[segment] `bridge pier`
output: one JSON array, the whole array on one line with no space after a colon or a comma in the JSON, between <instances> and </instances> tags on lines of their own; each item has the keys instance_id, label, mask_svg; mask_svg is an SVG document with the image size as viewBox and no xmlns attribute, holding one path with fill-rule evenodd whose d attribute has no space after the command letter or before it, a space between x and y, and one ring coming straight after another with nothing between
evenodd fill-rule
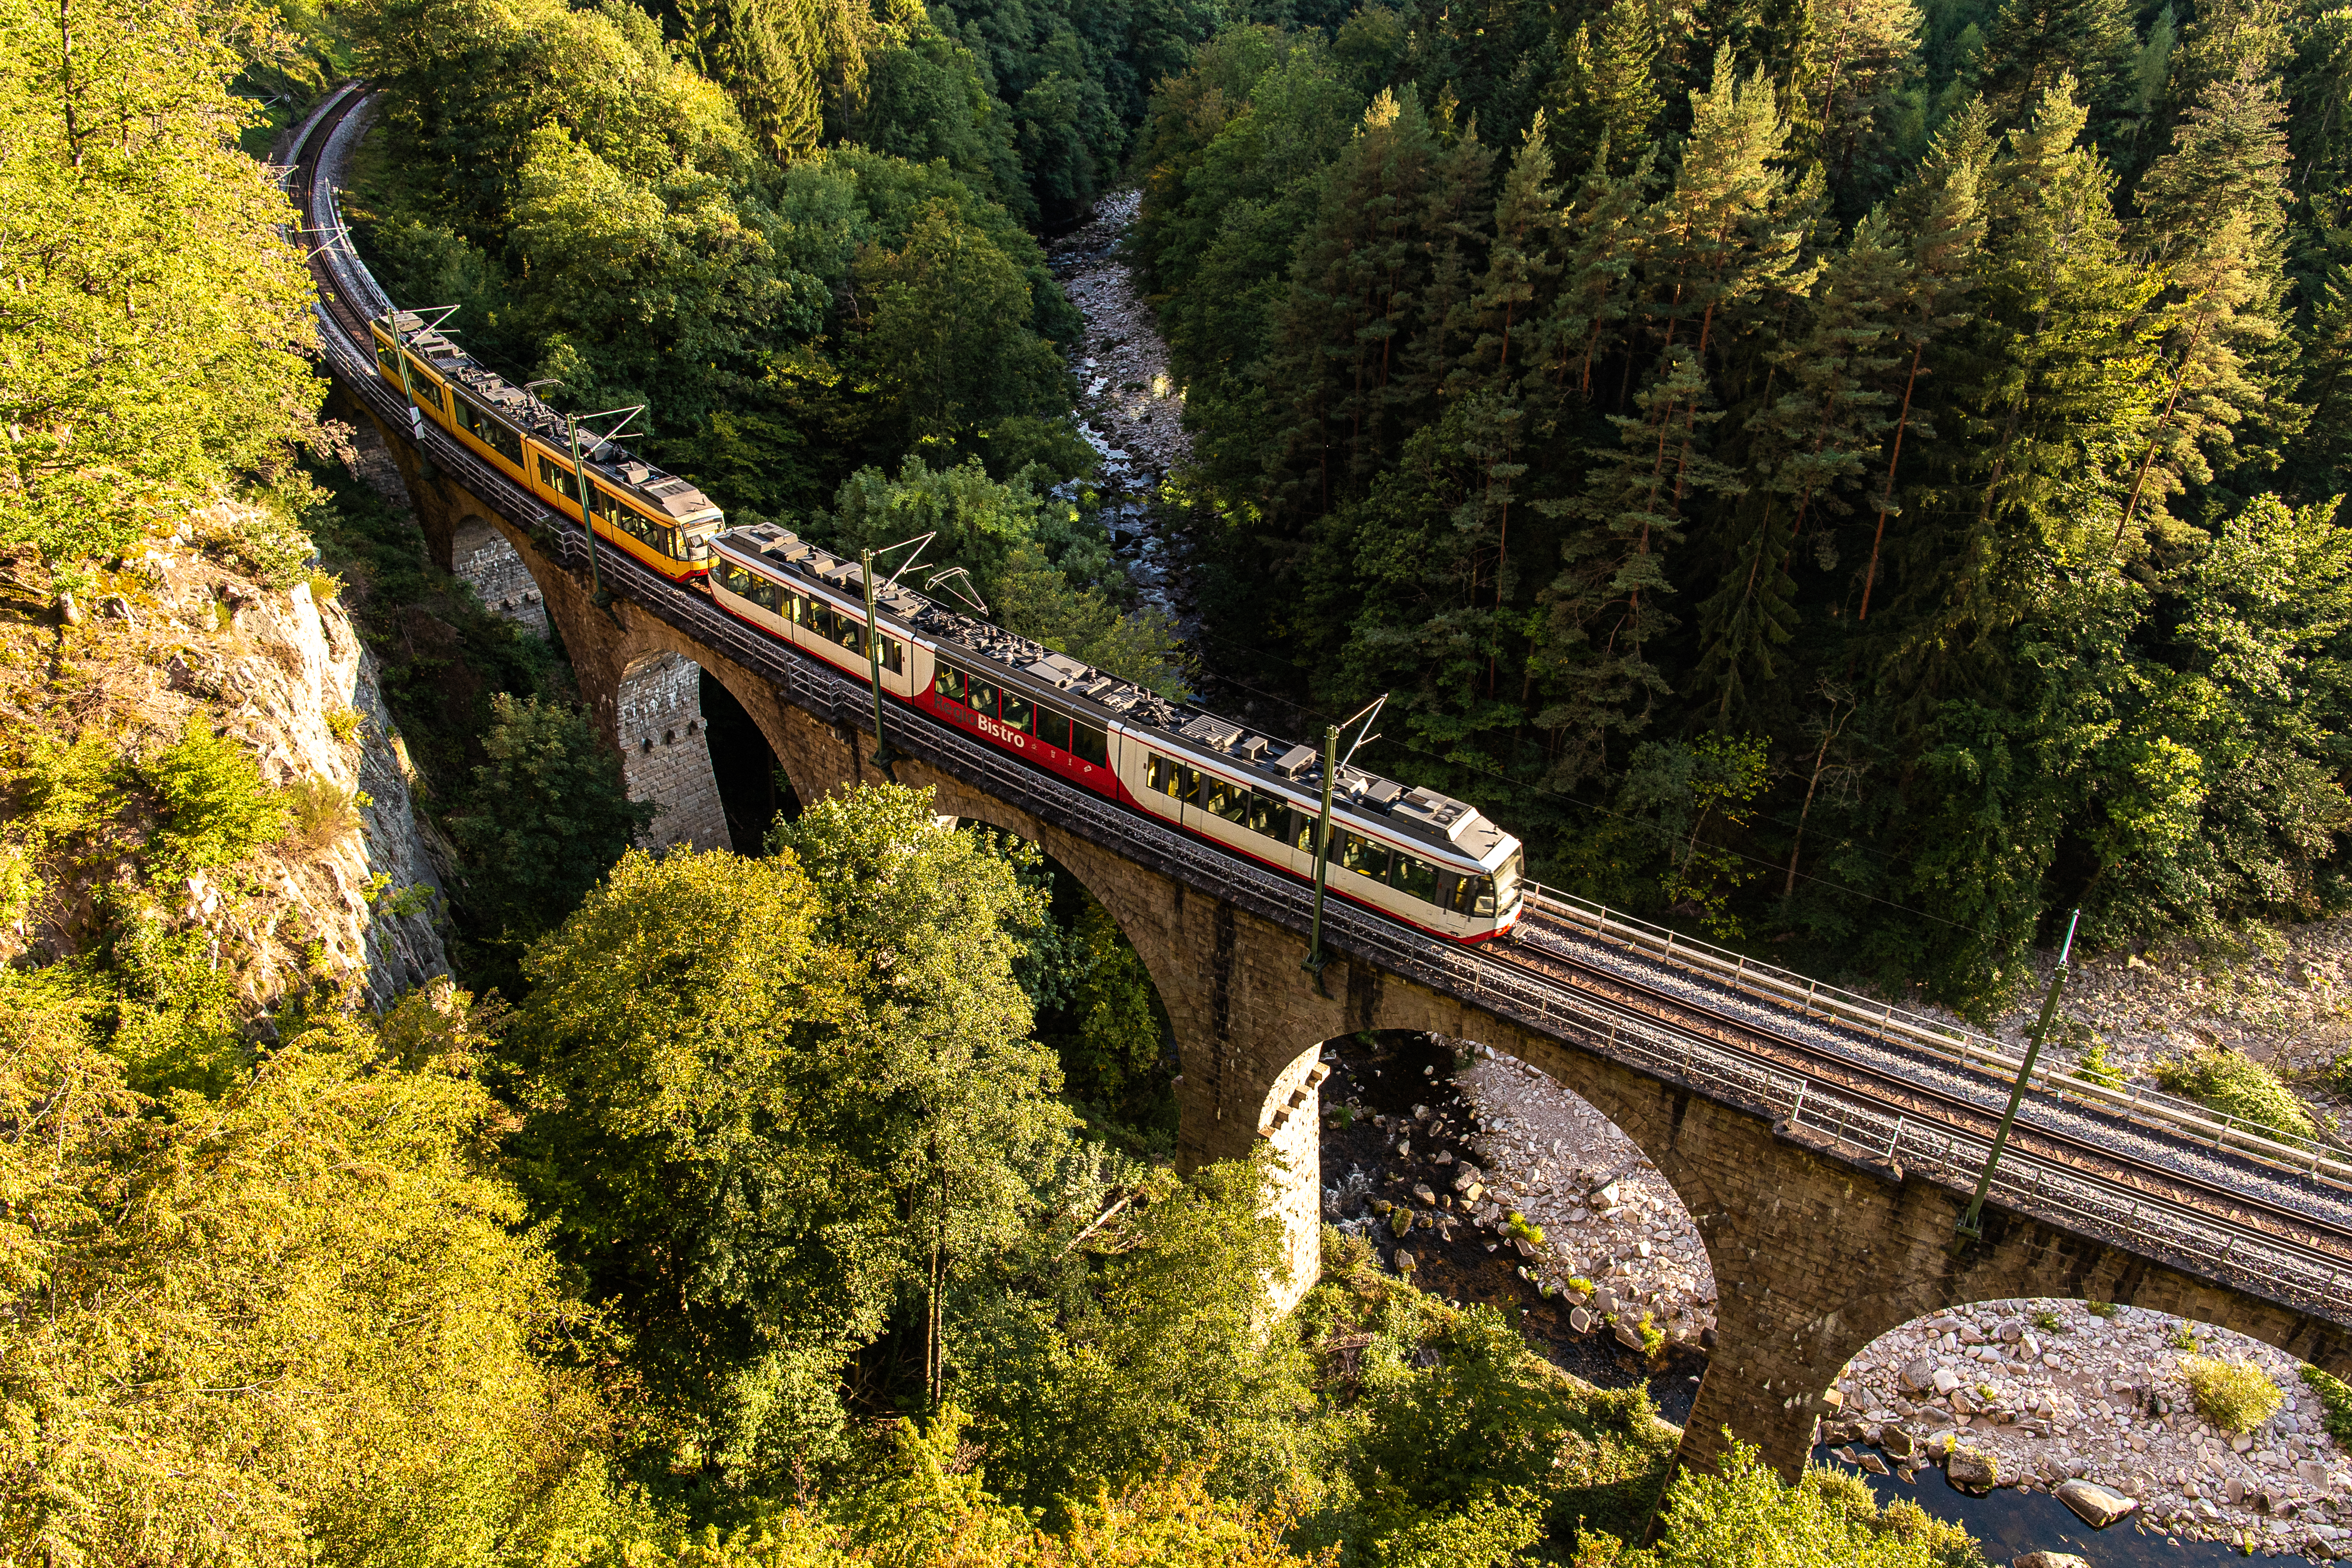
<instances>
[{"instance_id":1,"label":"bridge pier","mask_svg":"<svg viewBox=\"0 0 2352 1568\"><path fill-rule=\"evenodd\" d=\"M1822 1397L1848 1359L1888 1330L1948 1305L2035 1295L2120 1301L2240 1331L2352 1380L2352 1338L2335 1322L2051 1224L1989 1206L1982 1241L1956 1255L1950 1247L1962 1195L1925 1179L1816 1143L1756 1106L1670 1079L1351 957L1332 964L1320 989L1300 968L1306 944L1298 933L1144 862L1129 846L1101 844L1038 816L944 769L914 760L896 765L896 782L934 790L939 809L1034 840L1103 903L1135 946L1170 1013L1181 1055L1179 1160L1186 1166L1245 1155L1268 1140L1287 1161L1276 1194L1295 1263L1284 1310L1314 1280L1319 1215L1318 1055L1322 1042L1358 1030L1417 1030L1482 1042L1541 1069L1614 1121L1654 1162L1698 1225L1718 1289L1717 1342L1676 1463L1711 1467L1736 1434L1788 1477L1801 1468ZM621 599L608 615L520 529L442 472L423 473L405 439L390 442L442 561L462 517L489 518L540 586L600 731L618 749L628 733L622 709L630 671L666 655L709 671L751 715L803 802L876 779L870 735L793 707L774 683L642 605ZM2213 1259L2215 1277L2231 1276L2230 1259Z\"/></svg>"}]
</instances>

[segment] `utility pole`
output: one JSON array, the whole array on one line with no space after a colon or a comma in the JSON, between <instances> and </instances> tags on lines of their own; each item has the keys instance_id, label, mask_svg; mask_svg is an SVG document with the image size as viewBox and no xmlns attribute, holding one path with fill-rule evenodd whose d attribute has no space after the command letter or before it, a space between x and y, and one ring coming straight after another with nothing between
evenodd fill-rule
<instances>
[{"instance_id":1,"label":"utility pole","mask_svg":"<svg viewBox=\"0 0 2352 1568\"><path fill-rule=\"evenodd\" d=\"M2044 1004L1969 1205L1955 1228L1958 1235L1970 1240L1981 1239L1980 1212L2026 1088L2052 1024L2061 992L2069 972L2068 963L2080 913L2078 907L2071 916L2068 931L2046 994Z\"/></svg>"},{"instance_id":2,"label":"utility pole","mask_svg":"<svg viewBox=\"0 0 2352 1568\"><path fill-rule=\"evenodd\" d=\"M881 639L877 612L877 590L875 576L876 552L868 548L861 552L860 563L873 697L877 748L870 760L886 771L903 755L895 751L887 741L884 725L885 696L882 679Z\"/></svg>"},{"instance_id":3,"label":"utility pole","mask_svg":"<svg viewBox=\"0 0 2352 1568\"><path fill-rule=\"evenodd\" d=\"M592 603L602 608L610 605L611 597L602 587L593 524L591 484L586 475L579 440L579 416L567 414L570 451L587 547L588 563L592 584Z\"/></svg>"},{"instance_id":4,"label":"utility pole","mask_svg":"<svg viewBox=\"0 0 2352 1568\"><path fill-rule=\"evenodd\" d=\"M1323 950L1321 940L1332 829L1333 799L1337 775L1362 745L1378 737L1369 733L1370 725L1386 702L1386 693L1338 726L1326 726L1314 880L1314 899L1309 951L1302 967L1314 976L1318 993L1325 994L1321 973L1329 961ZM1361 726L1344 760L1338 753L1339 738L1344 730L1360 721Z\"/></svg>"},{"instance_id":5,"label":"utility pole","mask_svg":"<svg viewBox=\"0 0 2352 1568\"><path fill-rule=\"evenodd\" d=\"M1329 961L1322 948L1321 939L1328 876L1335 776L1338 770L1339 726L1326 726L1320 784L1320 805L1317 833L1313 909L1309 951L1302 966L1314 976L1318 992L1323 991L1322 972Z\"/></svg>"}]
</instances>

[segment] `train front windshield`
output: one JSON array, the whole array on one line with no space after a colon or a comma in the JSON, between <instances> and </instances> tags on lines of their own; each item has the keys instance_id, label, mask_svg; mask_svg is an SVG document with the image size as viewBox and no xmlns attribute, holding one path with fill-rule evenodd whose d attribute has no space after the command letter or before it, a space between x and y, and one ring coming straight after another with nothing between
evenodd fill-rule
<instances>
[{"instance_id":1,"label":"train front windshield","mask_svg":"<svg viewBox=\"0 0 2352 1568\"><path fill-rule=\"evenodd\" d=\"M1515 849L1496 870L1494 878L1496 893L1495 908L1498 914L1508 912L1518 901L1523 871L1523 851Z\"/></svg>"}]
</instances>

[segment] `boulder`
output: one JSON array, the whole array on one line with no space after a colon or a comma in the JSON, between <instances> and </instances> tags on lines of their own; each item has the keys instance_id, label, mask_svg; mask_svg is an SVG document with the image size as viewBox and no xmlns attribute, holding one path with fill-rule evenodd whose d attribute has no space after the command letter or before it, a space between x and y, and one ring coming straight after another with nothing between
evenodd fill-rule
<instances>
[{"instance_id":1,"label":"boulder","mask_svg":"<svg viewBox=\"0 0 2352 1568\"><path fill-rule=\"evenodd\" d=\"M1924 1393L1936 1385L1937 1368L1932 1361L1923 1357L1913 1361L1904 1367L1898 1375L1898 1383L1907 1393L1917 1394Z\"/></svg>"},{"instance_id":2,"label":"boulder","mask_svg":"<svg viewBox=\"0 0 2352 1568\"><path fill-rule=\"evenodd\" d=\"M2075 1554L2055 1552L2038 1551L2019 1555L2012 1562L2011 1568L2091 1568L2086 1559Z\"/></svg>"},{"instance_id":3,"label":"boulder","mask_svg":"<svg viewBox=\"0 0 2352 1568\"><path fill-rule=\"evenodd\" d=\"M1858 1457L1858 1463L1861 1468L1870 1474L1883 1476L1889 1474L1889 1468L1877 1454L1864 1450Z\"/></svg>"},{"instance_id":4,"label":"boulder","mask_svg":"<svg viewBox=\"0 0 2352 1568\"><path fill-rule=\"evenodd\" d=\"M1936 1393L1948 1395L1961 1386L1961 1381L1958 1374L1948 1368L1938 1367L1932 1375L1931 1382Z\"/></svg>"},{"instance_id":5,"label":"boulder","mask_svg":"<svg viewBox=\"0 0 2352 1568\"><path fill-rule=\"evenodd\" d=\"M2056 1494L2075 1514L2095 1528L2104 1528L2126 1517L2139 1507L2137 1500L2109 1488L2084 1479L2070 1479L2058 1487Z\"/></svg>"},{"instance_id":6,"label":"boulder","mask_svg":"<svg viewBox=\"0 0 2352 1568\"><path fill-rule=\"evenodd\" d=\"M1397 1272L1403 1275L1410 1275L1417 1269L1417 1260L1411 1251L1400 1248L1394 1253L1394 1263Z\"/></svg>"},{"instance_id":7,"label":"boulder","mask_svg":"<svg viewBox=\"0 0 2352 1568\"><path fill-rule=\"evenodd\" d=\"M1424 1205L1434 1206L1436 1200L1434 1192L1425 1184L1416 1184L1412 1189L1413 1195Z\"/></svg>"},{"instance_id":8,"label":"boulder","mask_svg":"<svg viewBox=\"0 0 2352 1568\"><path fill-rule=\"evenodd\" d=\"M1570 1326L1575 1333L1583 1334L1591 1331L1599 1320L1592 1311L1580 1305L1572 1309L1569 1316Z\"/></svg>"},{"instance_id":9,"label":"boulder","mask_svg":"<svg viewBox=\"0 0 2352 1568\"><path fill-rule=\"evenodd\" d=\"M1999 1485L2000 1478L1997 1461L1991 1454L1973 1447L1955 1447L1947 1462L1947 1478L1953 1487L1973 1490L1985 1490Z\"/></svg>"},{"instance_id":10,"label":"boulder","mask_svg":"<svg viewBox=\"0 0 2352 1568\"><path fill-rule=\"evenodd\" d=\"M1633 1324L1621 1321L1613 1326L1613 1336L1618 1342L1630 1349L1639 1351L1643 1349L1643 1342L1637 1328Z\"/></svg>"},{"instance_id":11,"label":"boulder","mask_svg":"<svg viewBox=\"0 0 2352 1568\"><path fill-rule=\"evenodd\" d=\"M1897 1426L1888 1426L1882 1430L1881 1444L1886 1452L1899 1458L1908 1458L1918 1452L1918 1441L1916 1436L1906 1428Z\"/></svg>"}]
</instances>

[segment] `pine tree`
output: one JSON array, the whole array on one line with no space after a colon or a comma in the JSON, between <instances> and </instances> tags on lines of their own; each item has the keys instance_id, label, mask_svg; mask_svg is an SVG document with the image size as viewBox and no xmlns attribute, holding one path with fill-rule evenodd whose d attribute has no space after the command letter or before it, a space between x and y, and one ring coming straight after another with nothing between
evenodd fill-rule
<instances>
[{"instance_id":1,"label":"pine tree","mask_svg":"<svg viewBox=\"0 0 2352 1568\"><path fill-rule=\"evenodd\" d=\"M1384 89L1367 110L1354 139L1325 174L1315 224L1297 244L1289 295L1276 312L1265 380L1290 417L1271 457L1278 502L1303 516L1319 515L1355 492L1377 468L1386 387L1396 364L1397 338L1429 264L1421 232L1440 148L1414 92L1401 97Z\"/></svg>"},{"instance_id":2,"label":"pine tree","mask_svg":"<svg viewBox=\"0 0 2352 1568\"><path fill-rule=\"evenodd\" d=\"M1899 92L1916 68L1921 21L1915 0L1822 0L1811 46L1814 54L1807 75L1815 90L1803 105L1803 130L1797 139L1799 148L1820 158L1843 191L1875 184L1875 162L1892 129Z\"/></svg>"},{"instance_id":3,"label":"pine tree","mask_svg":"<svg viewBox=\"0 0 2352 1568\"><path fill-rule=\"evenodd\" d=\"M680 0L680 16L689 53L701 71L726 89L747 124L773 155L789 161L814 150L823 132L824 102L828 88L837 97L854 94L863 79L867 48L877 37L871 10L856 0Z\"/></svg>"},{"instance_id":4,"label":"pine tree","mask_svg":"<svg viewBox=\"0 0 2352 1568\"><path fill-rule=\"evenodd\" d=\"M2113 176L2096 153L2078 145L2086 115L2063 79L2045 94L2030 124L2011 133L1986 182L1988 234L1971 377L1943 388L1942 415L1959 450L1950 455L1951 502L1973 496L1973 513L1952 507L1948 535L1912 534L1912 552L1933 563L1932 611L1908 632L1922 694L1950 679L1990 680L2012 656L2003 633L2040 600L2045 574L2031 563L2088 553L2113 531L2098 523L2123 501L2116 468L2135 459L2151 422L2157 388L2149 305L2158 285L2126 254L2112 202Z\"/></svg>"},{"instance_id":5,"label":"pine tree","mask_svg":"<svg viewBox=\"0 0 2352 1568\"><path fill-rule=\"evenodd\" d=\"M1730 520L1727 558L1717 592L1700 606L1697 681L1720 689L1715 722L1723 727L1749 686L1776 675L1772 648L1790 639L1796 616L1788 560L1810 522L1817 529L1853 509L1841 491L1864 475L1893 421L1882 381L1897 361L1899 319L1915 289L1914 262L1880 212L1867 217L1819 280L1808 303L1805 333L1772 355L1779 391L1747 421L1748 490Z\"/></svg>"},{"instance_id":6,"label":"pine tree","mask_svg":"<svg viewBox=\"0 0 2352 1568\"><path fill-rule=\"evenodd\" d=\"M1974 285L1984 230L1979 184L1990 156L1990 114L1979 101L1948 123L1928 157L1896 202L1896 219L1912 247L1911 289L1897 328L1911 352L1903 380L1869 559L1863 581L1857 623L1866 622L1878 574L1888 517L1897 510L1894 499L1904 441L1915 420L1914 406L1930 345L1967 321L1964 302Z\"/></svg>"},{"instance_id":7,"label":"pine tree","mask_svg":"<svg viewBox=\"0 0 2352 1568\"><path fill-rule=\"evenodd\" d=\"M1583 22L1563 46L1563 64L1548 97L1549 117L1564 161L1570 169L1583 166L1604 144L1613 150L1612 174L1625 174L1646 148L1664 106L1657 87L1659 46L1648 10L1636 0L1614 0L1597 24Z\"/></svg>"},{"instance_id":8,"label":"pine tree","mask_svg":"<svg viewBox=\"0 0 2352 1568\"><path fill-rule=\"evenodd\" d=\"M1605 149L1594 156L1562 225L1561 277L1552 305L1538 326L1536 350L1547 372L1553 401L1590 402L1596 396L1596 378L1613 357L1629 351L1627 322L1634 309L1637 262L1649 245L1652 213L1643 197L1656 153L1649 150L1625 173L1612 176Z\"/></svg>"},{"instance_id":9,"label":"pine tree","mask_svg":"<svg viewBox=\"0 0 2352 1568\"><path fill-rule=\"evenodd\" d=\"M1485 273L1470 303L1480 332L1470 352L1469 367L1499 390L1531 364L1539 324L1549 303L1553 281L1561 270L1553 250L1562 218L1559 187L1552 183L1553 163L1545 112L1538 110L1507 172L1495 205L1492 240Z\"/></svg>"},{"instance_id":10,"label":"pine tree","mask_svg":"<svg viewBox=\"0 0 2352 1568\"><path fill-rule=\"evenodd\" d=\"M1999 123L2014 125L2031 117L2061 79L2079 86L2093 117L2103 127L2121 112L2129 98L2128 79L2139 42L2119 0L2004 0L1987 40L1978 79Z\"/></svg>"},{"instance_id":11,"label":"pine tree","mask_svg":"<svg viewBox=\"0 0 2352 1568\"><path fill-rule=\"evenodd\" d=\"M2141 505L2211 476L2203 448L2228 441L2229 431L2263 399L2242 352L2268 343L2279 336L2278 305L2284 289L2278 265L2285 190L2284 107L2249 61L2230 77L2208 79L2176 132L2176 148L2151 166L2140 188L2142 252L2170 273L2162 354L2171 372L2163 407L2137 467L2115 537L2121 542Z\"/></svg>"}]
</instances>

